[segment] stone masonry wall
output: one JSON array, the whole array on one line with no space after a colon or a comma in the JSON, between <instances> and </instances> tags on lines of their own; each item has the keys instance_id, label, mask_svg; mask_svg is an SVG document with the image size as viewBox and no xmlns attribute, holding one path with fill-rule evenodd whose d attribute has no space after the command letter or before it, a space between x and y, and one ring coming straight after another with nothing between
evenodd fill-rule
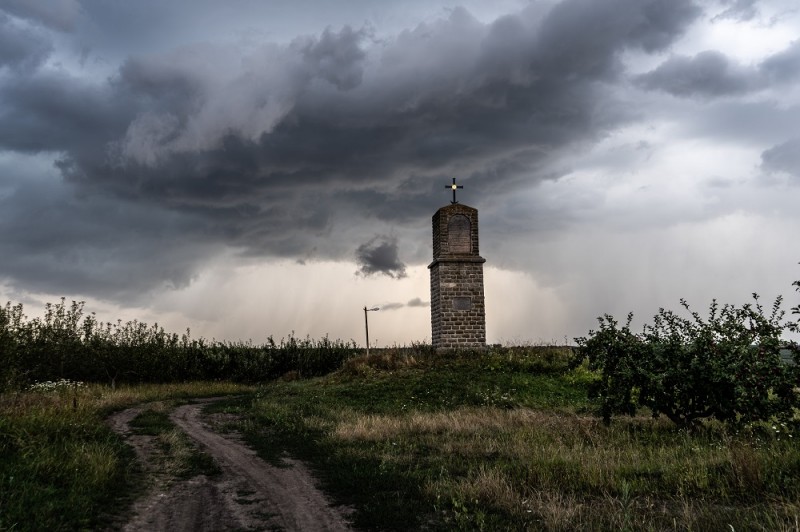
<instances>
[{"instance_id":1,"label":"stone masonry wall","mask_svg":"<svg viewBox=\"0 0 800 532\"><path fill-rule=\"evenodd\" d=\"M432 315L432 345L437 348L467 348L482 347L486 344L483 275L483 262L461 262L441 261L434 264L431 269Z\"/></svg>"}]
</instances>

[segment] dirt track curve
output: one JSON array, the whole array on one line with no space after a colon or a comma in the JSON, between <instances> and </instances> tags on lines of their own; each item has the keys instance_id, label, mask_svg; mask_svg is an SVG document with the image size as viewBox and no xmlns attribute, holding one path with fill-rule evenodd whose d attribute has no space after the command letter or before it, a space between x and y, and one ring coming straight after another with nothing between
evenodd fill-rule
<instances>
[{"instance_id":1,"label":"dirt track curve","mask_svg":"<svg viewBox=\"0 0 800 532\"><path fill-rule=\"evenodd\" d=\"M143 409L133 408L117 413L109 419L112 428L124 436L133 447L144 468L155 479L152 491L134 504L132 517L121 529L128 531L199 531L238 530L339 531L350 530L343 508L332 507L325 495L317 488L315 480L302 462L284 458L285 467L275 467L258 458L255 452L236 440L235 436L214 432L203 419L202 409L209 399L177 407L170 415L171 420L215 460L223 474L210 477L199 475L187 480L159 474L157 461L153 459L155 447L152 437L132 434L128 424Z\"/></svg>"}]
</instances>

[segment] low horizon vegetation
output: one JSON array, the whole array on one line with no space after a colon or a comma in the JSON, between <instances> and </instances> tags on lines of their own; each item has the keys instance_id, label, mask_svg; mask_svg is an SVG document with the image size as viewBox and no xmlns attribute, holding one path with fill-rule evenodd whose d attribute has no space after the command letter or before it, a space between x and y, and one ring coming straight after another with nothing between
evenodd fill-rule
<instances>
[{"instance_id":1,"label":"low horizon vegetation","mask_svg":"<svg viewBox=\"0 0 800 532\"><path fill-rule=\"evenodd\" d=\"M84 302L73 301L69 306L63 297L59 303L46 305L44 317L30 319L24 314L22 304L0 306L0 391L19 389L37 382L68 380L95 383L108 383L112 388L121 383L166 383L223 379L236 382L251 383L271 380L293 371L300 377L320 376L335 370L348 358L360 352L354 341L302 338L291 335L277 341L270 335L264 344L258 345L248 342L223 342L192 338L188 329L184 334L169 333L157 324L151 325L137 321L99 323L93 314L84 314Z\"/></svg>"}]
</instances>

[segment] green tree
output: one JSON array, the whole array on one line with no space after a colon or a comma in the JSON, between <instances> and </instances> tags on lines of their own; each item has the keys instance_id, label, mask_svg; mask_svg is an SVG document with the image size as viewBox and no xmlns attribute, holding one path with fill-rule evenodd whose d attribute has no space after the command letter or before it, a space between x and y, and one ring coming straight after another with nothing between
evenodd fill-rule
<instances>
[{"instance_id":1,"label":"green tree","mask_svg":"<svg viewBox=\"0 0 800 532\"><path fill-rule=\"evenodd\" d=\"M578 364L587 358L590 368L599 372L600 377L590 389L590 394L600 402L601 414L607 423L613 415L635 413L639 407L648 407L654 416L664 415L681 427L694 427L702 418L713 418L733 424L745 424L774 418L786 422L791 420L800 404L799 377L800 352L796 343L782 340L783 331L799 329L797 323L783 323L782 298L777 298L770 311L766 313L754 293L754 302L740 306L711 304L707 319L692 311L686 301L680 300L690 317L684 317L662 308L640 334L633 333L630 328L632 313L623 327L609 314L598 319L600 328L578 339ZM787 364L780 355L785 348L793 352L794 364ZM800 315L800 308L795 307L792 313ZM794 284L800 289L800 281Z\"/></svg>"}]
</instances>

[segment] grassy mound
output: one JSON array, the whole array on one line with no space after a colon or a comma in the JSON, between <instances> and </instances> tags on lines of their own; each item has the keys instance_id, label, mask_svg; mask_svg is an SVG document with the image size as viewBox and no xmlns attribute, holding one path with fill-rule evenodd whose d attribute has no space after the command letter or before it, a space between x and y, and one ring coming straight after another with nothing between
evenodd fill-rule
<instances>
[{"instance_id":1,"label":"grassy mound","mask_svg":"<svg viewBox=\"0 0 800 532\"><path fill-rule=\"evenodd\" d=\"M614 529L792 529L800 516L800 449L780 427L763 426L738 435L713 422L692 433L678 429L670 422L642 416L618 420L608 427L592 414L594 406L586 401L586 388L594 376L582 368L568 370L569 349L542 347L444 355L391 349L349 360L339 372L323 378L276 383L262 388L254 397L222 407L247 414L241 426L251 444L266 458L278 462L283 451L309 461L340 503L354 505L356 526L371 529Z\"/></svg>"}]
</instances>

